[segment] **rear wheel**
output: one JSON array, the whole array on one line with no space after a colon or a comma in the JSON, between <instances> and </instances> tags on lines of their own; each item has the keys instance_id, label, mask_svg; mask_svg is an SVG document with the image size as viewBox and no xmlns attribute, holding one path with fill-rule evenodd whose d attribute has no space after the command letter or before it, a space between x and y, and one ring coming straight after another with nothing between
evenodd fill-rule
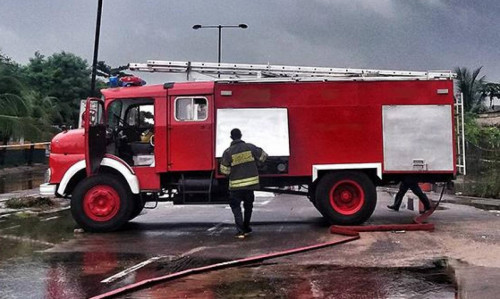
<instances>
[{"instance_id":1,"label":"rear wheel","mask_svg":"<svg viewBox=\"0 0 500 299\"><path fill-rule=\"evenodd\" d=\"M131 199L132 197L130 192L117 177L110 175L96 175L84 179L76 186L73 192L71 202L71 211L74 219L84 230L92 232L105 232L117 230L119 228L129 220L132 213L134 205Z\"/></svg>"},{"instance_id":2,"label":"rear wheel","mask_svg":"<svg viewBox=\"0 0 500 299\"><path fill-rule=\"evenodd\" d=\"M374 185L367 175L361 172L350 172L346 171L327 174L321 178L316 190L316 199L317 207L320 211L331 223L345 225L360 224L367 220L372 214L376 205L376 190Z\"/></svg>"}]
</instances>

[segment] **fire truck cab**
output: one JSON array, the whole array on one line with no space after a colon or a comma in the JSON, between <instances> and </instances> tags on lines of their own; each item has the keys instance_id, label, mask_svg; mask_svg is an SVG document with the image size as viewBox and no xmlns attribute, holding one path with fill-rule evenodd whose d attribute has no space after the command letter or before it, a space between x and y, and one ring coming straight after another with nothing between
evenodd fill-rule
<instances>
[{"instance_id":1,"label":"fire truck cab","mask_svg":"<svg viewBox=\"0 0 500 299\"><path fill-rule=\"evenodd\" d=\"M242 130L244 140L263 148L270 155L265 164L259 165L262 190L278 193L300 194L308 197L321 214L335 224L358 224L367 220L374 211L377 197L375 188L411 176L422 182L450 181L456 174L457 139L454 128L454 102L452 73L412 73L348 75L345 69L342 76L328 76L323 73L303 79L295 76L249 79L228 78L201 82L179 82L160 85L121 87L102 90L103 99L91 98L87 100L83 128L59 133L52 141L49 162L49 181L41 186L41 193L71 198L71 212L77 223L85 230L99 232L116 230L141 212L147 201L171 201L175 204L210 204L227 202L227 179L219 171L219 161L225 148L230 145L229 131L236 126ZM300 190L290 190L287 186L301 186Z\"/></svg>"}]
</instances>

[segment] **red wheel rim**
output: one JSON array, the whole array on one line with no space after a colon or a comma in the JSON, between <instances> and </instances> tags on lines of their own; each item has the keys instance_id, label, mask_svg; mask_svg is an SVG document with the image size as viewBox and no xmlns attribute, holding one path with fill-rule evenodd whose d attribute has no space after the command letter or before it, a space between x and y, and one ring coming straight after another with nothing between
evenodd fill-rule
<instances>
[{"instance_id":1,"label":"red wheel rim","mask_svg":"<svg viewBox=\"0 0 500 299\"><path fill-rule=\"evenodd\" d=\"M83 204L84 211L87 216L92 220L101 222L110 220L118 213L120 206L120 197L117 191L111 187L106 185L98 185L93 187L87 191L84 197Z\"/></svg>"},{"instance_id":2,"label":"red wheel rim","mask_svg":"<svg viewBox=\"0 0 500 299\"><path fill-rule=\"evenodd\" d=\"M343 215L351 215L357 213L363 206L365 201L365 197L364 192L361 186L356 181L350 180L341 180L334 185L331 189L329 195L330 199L330 203L333 209L337 212Z\"/></svg>"}]
</instances>

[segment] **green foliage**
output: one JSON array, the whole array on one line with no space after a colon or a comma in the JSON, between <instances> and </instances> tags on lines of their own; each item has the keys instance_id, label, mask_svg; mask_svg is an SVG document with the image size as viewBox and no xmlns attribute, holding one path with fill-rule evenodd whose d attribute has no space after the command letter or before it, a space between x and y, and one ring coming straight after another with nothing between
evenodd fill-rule
<instances>
[{"instance_id":1,"label":"green foliage","mask_svg":"<svg viewBox=\"0 0 500 299\"><path fill-rule=\"evenodd\" d=\"M0 141L5 143L11 138L18 138L23 137L32 141L43 140L49 140L55 131L54 126L76 126L78 122L78 117L80 106L80 100L85 99L90 95L90 78L91 70L87 61L73 54L62 51L47 57L38 52L30 59L28 64L24 66L15 63L12 59L0 52ZM106 77L113 75L121 75L126 66L121 66L117 68L113 68L101 61L98 67L101 76ZM102 88L106 87L102 81L98 80L96 85Z\"/></svg>"},{"instance_id":2,"label":"green foliage","mask_svg":"<svg viewBox=\"0 0 500 299\"><path fill-rule=\"evenodd\" d=\"M0 141L5 144L11 138L19 138L23 137L31 141L45 141L50 139L57 130L51 126L58 121L62 123L64 119L62 115L65 114L68 109L63 106L59 105L57 98L49 96L40 91L41 87L36 87L29 83L27 68L14 63L11 59L0 53ZM39 60L43 58L40 54L36 53L34 60Z\"/></svg>"},{"instance_id":3,"label":"green foliage","mask_svg":"<svg viewBox=\"0 0 500 299\"><path fill-rule=\"evenodd\" d=\"M500 185L499 181L500 177L494 173L491 175L485 176L475 181L468 181L464 183L457 184L457 191L467 196L471 196L487 198L495 198L500 199Z\"/></svg>"},{"instance_id":4,"label":"green foliage","mask_svg":"<svg viewBox=\"0 0 500 299\"><path fill-rule=\"evenodd\" d=\"M53 123L57 125L76 125L78 121L79 104L80 100L87 98L90 94L90 68L87 61L73 54L70 53L64 52L52 54L52 56L46 57L38 52L30 60L28 64L23 71L28 85L41 95L51 98L56 110L52 119Z\"/></svg>"},{"instance_id":5,"label":"green foliage","mask_svg":"<svg viewBox=\"0 0 500 299\"><path fill-rule=\"evenodd\" d=\"M481 66L473 71L471 71L465 67L456 67L454 71L457 75L456 81L457 87L459 92L463 93L464 101L464 105L465 111L478 111L481 106L481 101L483 97L483 90L485 82L485 76L479 77L479 74L482 68Z\"/></svg>"},{"instance_id":6,"label":"green foliage","mask_svg":"<svg viewBox=\"0 0 500 299\"><path fill-rule=\"evenodd\" d=\"M476 120L476 114L470 112L465 115L465 137L467 141L466 155L467 171L467 175L463 177L463 182L457 184L457 190L466 195L473 196L483 197L500 198L500 171L498 171L500 164L500 128L496 127L488 127L480 126Z\"/></svg>"},{"instance_id":7,"label":"green foliage","mask_svg":"<svg viewBox=\"0 0 500 299\"><path fill-rule=\"evenodd\" d=\"M464 124L465 134L466 139L471 143L477 146L494 150L496 149L500 149L500 128L496 127L484 127L479 125L476 120L476 115L472 113L467 113L465 116L465 120Z\"/></svg>"}]
</instances>

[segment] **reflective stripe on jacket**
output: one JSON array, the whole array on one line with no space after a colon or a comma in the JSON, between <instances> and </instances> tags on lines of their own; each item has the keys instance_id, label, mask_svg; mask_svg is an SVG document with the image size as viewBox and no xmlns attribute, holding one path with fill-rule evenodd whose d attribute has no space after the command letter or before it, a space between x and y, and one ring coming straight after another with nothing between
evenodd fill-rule
<instances>
[{"instance_id":1,"label":"reflective stripe on jacket","mask_svg":"<svg viewBox=\"0 0 500 299\"><path fill-rule=\"evenodd\" d=\"M220 168L220 172L225 175L229 176L229 190L242 190L244 189L253 190L259 189L259 176L256 161L263 162L267 159L267 155L264 150L252 144L239 140L234 140L229 148L224 151L221 161Z\"/></svg>"}]
</instances>

